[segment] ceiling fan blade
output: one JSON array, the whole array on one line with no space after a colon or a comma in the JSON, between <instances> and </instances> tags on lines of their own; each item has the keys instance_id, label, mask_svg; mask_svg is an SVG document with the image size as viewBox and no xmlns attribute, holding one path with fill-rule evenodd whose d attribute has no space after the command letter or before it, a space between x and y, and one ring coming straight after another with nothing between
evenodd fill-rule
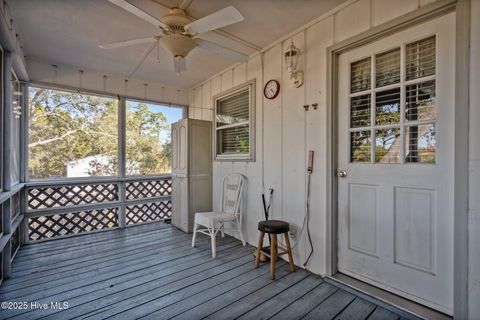
<instances>
[{"instance_id":1,"label":"ceiling fan blade","mask_svg":"<svg viewBox=\"0 0 480 320\"><path fill-rule=\"evenodd\" d=\"M146 21L156 26L164 29L168 29L168 26L164 23L152 16L142 10L131 4L125 0L107 0L110 2L129 12Z\"/></svg>"},{"instance_id":2,"label":"ceiling fan blade","mask_svg":"<svg viewBox=\"0 0 480 320\"><path fill-rule=\"evenodd\" d=\"M131 46L139 44L150 43L154 41L156 41L156 39L152 37L148 37L150 38L142 38L129 40L116 42L107 44L103 44L99 45L99 48L106 49L113 49L118 48Z\"/></svg>"},{"instance_id":3,"label":"ceiling fan blade","mask_svg":"<svg viewBox=\"0 0 480 320\"><path fill-rule=\"evenodd\" d=\"M238 10L232 6L230 6L225 8L207 16L194 21L186 25L185 29L192 33L199 34L207 32L213 30L242 21L244 18Z\"/></svg>"},{"instance_id":4,"label":"ceiling fan blade","mask_svg":"<svg viewBox=\"0 0 480 320\"><path fill-rule=\"evenodd\" d=\"M183 57L177 56L179 57L174 57L174 69L176 73L180 73L181 72L186 71L186 62L184 57Z\"/></svg>"},{"instance_id":5,"label":"ceiling fan blade","mask_svg":"<svg viewBox=\"0 0 480 320\"><path fill-rule=\"evenodd\" d=\"M196 41L198 46L209 51L223 56L228 59L239 62L245 62L248 60L248 56L242 53L224 47L216 44L209 41L197 38Z\"/></svg>"}]
</instances>

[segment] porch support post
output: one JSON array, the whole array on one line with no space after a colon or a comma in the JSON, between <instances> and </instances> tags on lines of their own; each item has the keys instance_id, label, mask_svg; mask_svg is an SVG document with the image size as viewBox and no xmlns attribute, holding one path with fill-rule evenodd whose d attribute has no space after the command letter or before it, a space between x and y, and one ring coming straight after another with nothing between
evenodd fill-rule
<instances>
[{"instance_id":1,"label":"porch support post","mask_svg":"<svg viewBox=\"0 0 480 320\"><path fill-rule=\"evenodd\" d=\"M118 118L118 132L119 168L119 175L122 181L118 183L119 189L119 198L120 202L119 211L119 228L125 228L126 224L126 184L125 180L126 174L126 97L119 97L119 102L118 109L119 107Z\"/></svg>"},{"instance_id":2,"label":"porch support post","mask_svg":"<svg viewBox=\"0 0 480 320\"><path fill-rule=\"evenodd\" d=\"M12 147L12 123L13 119L12 114L13 110L12 105L11 74L12 64L12 53L5 50L4 55L3 82L4 101L3 128L3 134L4 138L3 143L3 191L11 191ZM11 212L12 208L11 198L4 202L3 221L3 231L4 235L9 235L11 232ZM11 275L11 248L10 241L8 241L3 251L3 267L4 277L7 278Z\"/></svg>"},{"instance_id":3,"label":"porch support post","mask_svg":"<svg viewBox=\"0 0 480 320\"><path fill-rule=\"evenodd\" d=\"M28 142L29 138L28 125L29 114L28 101L29 101L28 94L28 83L22 81L21 85L21 89L23 94L21 98L22 114L20 121L20 183L25 183L28 178ZM24 214L24 218L19 227L20 229L20 245L28 244L28 219L25 214ZM27 204L28 199L27 188L23 188L20 192L20 209L21 213L25 213L27 210L28 205Z\"/></svg>"}]
</instances>

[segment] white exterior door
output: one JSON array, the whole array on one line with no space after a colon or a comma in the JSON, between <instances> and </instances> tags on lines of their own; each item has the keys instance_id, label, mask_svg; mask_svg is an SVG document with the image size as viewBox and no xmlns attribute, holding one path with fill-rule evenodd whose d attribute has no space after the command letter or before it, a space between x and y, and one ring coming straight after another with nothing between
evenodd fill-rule
<instances>
[{"instance_id":1,"label":"white exterior door","mask_svg":"<svg viewBox=\"0 0 480 320\"><path fill-rule=\"evenodd\" d=\"M400 32L359 48L344 53L339 57L338 98L338 271L449 314L453 311L453 171L454 113L455 17L453 13L410 29Z\"/></svg>"}]
</instances>

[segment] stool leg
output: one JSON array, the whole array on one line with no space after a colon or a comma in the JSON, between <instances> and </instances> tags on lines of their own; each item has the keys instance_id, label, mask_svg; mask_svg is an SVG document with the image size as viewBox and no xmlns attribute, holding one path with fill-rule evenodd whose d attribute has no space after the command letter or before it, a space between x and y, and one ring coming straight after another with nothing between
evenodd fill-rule
<instances>
[{"instance_id":1,"label":"stool leg","mask_svg":"<svg viewBox=\"0 0 480 320\"><path fill-rule=\"evenodd\" d=\"M261 254L261 250L263 246L264 232L260 232L258 244L257 249L256 259L255 264L255 268L258 268Z\"/></svg>"},{"instance_id":2,"label":"stool leg","mask_svg":"<svg viewBox=\"0 0 480 320\"><path fill-rule=\"evenodd\" d=\"M272 280L275 279L275 265L278 253L277 244L277 236L276 234L272 234L271 237L271 249L270 256L271 254L270 261L270 268L271 278Z\"/></svg>"},{"instance_id":3,"label":"stool leg","mask_svg":"<svg viewBox=\"0 0 480 320\"><path fill-rule=\"evenodd\" d=\"M290 271L293 272L295 271L295 267L293 259L292 251L289 238L288 232L283 234L285 235L284 236L287 248L288 257L289 259Z\"/></svg>"}]
</instances>

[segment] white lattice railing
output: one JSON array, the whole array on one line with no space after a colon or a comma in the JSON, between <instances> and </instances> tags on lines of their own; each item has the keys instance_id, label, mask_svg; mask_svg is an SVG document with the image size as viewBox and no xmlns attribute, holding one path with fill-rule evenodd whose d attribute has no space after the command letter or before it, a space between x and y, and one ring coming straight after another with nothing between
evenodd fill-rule
<instances>
[{"instance_id":1,"label":"white lattice railing","mask_svg":"<svg viewBox=\"0 0 480 320\"><path fill-rule=\"evenodd\" d=\"M87 181L83 180L73 181L28 183L26 187L26 221L25 225L28 242L37 241L89 232L105 230L137 224L168 219L171 215L171 175L166 175L159 176L118 179L99 179Z\"/></svg>"}]
</instances>

